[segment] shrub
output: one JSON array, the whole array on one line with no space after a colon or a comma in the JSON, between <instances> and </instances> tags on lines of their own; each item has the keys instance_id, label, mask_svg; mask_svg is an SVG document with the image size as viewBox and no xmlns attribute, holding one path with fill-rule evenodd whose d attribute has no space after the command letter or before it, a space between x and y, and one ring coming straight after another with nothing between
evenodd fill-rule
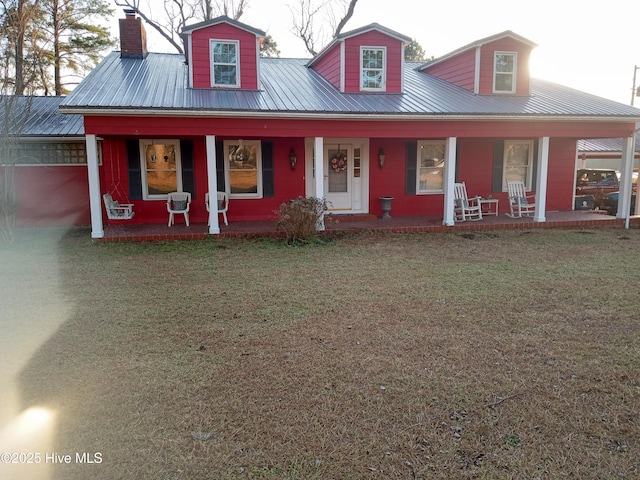
<instances>
[{"instance_id":1,"label":"shrub","mask_svg":"<svg viewBox=\"0 0 640 480\"><path fill-rule=\"evenodd\" d=\"M277 224L278 228L285 231L288 243L294 243L298 241L306 241L317 235L317 227L327 207L327 203L325 199L320 199L313 197L298 197L280 205L279 209L276 211L278 219Z\"/></svg>"}]
</instances>

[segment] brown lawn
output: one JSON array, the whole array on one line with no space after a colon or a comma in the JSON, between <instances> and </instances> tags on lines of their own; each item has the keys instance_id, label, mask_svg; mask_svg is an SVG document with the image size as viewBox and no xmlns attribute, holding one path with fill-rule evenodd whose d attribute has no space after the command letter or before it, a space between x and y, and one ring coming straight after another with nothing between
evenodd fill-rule
<instances>
[{"instance_id":1,"label":"brown lawn","mask_svg":"<svg viewBox=\"0 0 640 480\"><path fill-rule=\"evenodd\" d=\"M13 374L15 415L35 405L55 414L48 448L60 453L99 452L102 463L47 466L52 479L415 479L476 478L489 479L631 479L640 477L640 258L640 230L603 229L588 231L506 231L469 234L358 234L295 248L281 242L220 240L139 244L102 244L90 242L87 230L69 232L51 245L49 233L24 238L17 245L0 247L2 303L9 314L0 322L11 341L3 356L25 354ZM0 429L12 421L6 411Z\"/></svg>"}]
</instances>

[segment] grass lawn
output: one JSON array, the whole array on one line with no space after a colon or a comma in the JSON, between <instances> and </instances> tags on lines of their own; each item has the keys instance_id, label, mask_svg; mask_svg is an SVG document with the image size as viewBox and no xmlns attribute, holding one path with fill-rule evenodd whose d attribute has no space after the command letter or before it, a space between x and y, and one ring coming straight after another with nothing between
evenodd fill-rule
<instances>
[{"instance_id":1,"label":"grass lawn","mask_svg":"<svg viewBox=\"0 0 640 480\"><path fill-rule=\"evenodd\" d=\"M502 231L468 234L347 234L323 243L291 247L277 241L217 240L136 244L92 243L87 230L32 235L11 246L0 246L2 316L4 385L11 385L0 429L6 431L15 416L35 405L51 413L48 449L63 454L100 453L100 463L49 464L48 475L57 479L423 479L475 478L490 479L640 479L640 230L605 229L585 231Z\"/></svg>"}]
</instances>

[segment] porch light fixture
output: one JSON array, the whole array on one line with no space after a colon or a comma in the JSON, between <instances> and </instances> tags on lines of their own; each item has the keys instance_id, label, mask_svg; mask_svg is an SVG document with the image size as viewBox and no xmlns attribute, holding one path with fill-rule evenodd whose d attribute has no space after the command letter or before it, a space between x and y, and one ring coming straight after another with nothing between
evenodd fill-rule
<instances>
[{"instance_id":1,"label":"porch light fixture","mask_svg":"<svg viewBox=\"0 0 640 480\"><path fill-rule=\"evenodd\" d=\"M380 147L378 155L379 164L380 168L383 168L385 163L386 157L384 150L382 147Z\"/></svg>"},{"instance_id":2,"label":"porch light fixture","mask_svg":"<svg viewBox=\"0 0 640 480\"><path fill-rule=\"evenodd\" d=\"M291 169L294 170L296 169L297 159L297 157L294 149L292 147L289 154L289 158Z\"/></svg>"}]
</instances>

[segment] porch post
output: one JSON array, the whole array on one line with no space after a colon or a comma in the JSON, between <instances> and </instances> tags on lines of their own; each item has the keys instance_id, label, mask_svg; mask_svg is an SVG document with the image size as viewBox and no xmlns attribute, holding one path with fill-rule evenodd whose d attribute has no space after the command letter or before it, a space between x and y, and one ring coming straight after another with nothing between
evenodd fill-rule
<instances>
[{"instance_id":1,"label":"porch post","mask_svg":"<svg viewBox=\"0 0 640 480\"><path fill-rule=\"evenodd\" d=\"M454 226L454 189L456 165L456 161L457 137L448 137L446 141L445 153L446 157L445 161L444 178L444 202L443 225L448 226Z\"/></svg>"},{"instance_id":2,"label":"porch post","mask_svg":"<svg viewBox=\"0 0 640 480\"><path fill-rule=\"evenodd\" d=\"M324 163L323 159L324 151L324 146L323 137L316 137L314 141L314 155L315 187L315 197L321 201L324 197L324 172L323 167ZM322 215L317 226L317 230L321 231L325 230L324 215Z\"/></svg>"},{"instance_id":3,"label":"porch post","mask_svg":"<svg viewBox=\"0 0 640 480\"><path fill-rule=\"evenodd\" d=\"M536 222L546 222L546 200L547 192L548 170L549 146L550 137L540 137L538 140L538 150L536 184L536 196L535 200L536 206L533 220Z\"/></svg>"},{"instance_id":4,"label":"porch post","mask_svg":"<svg viewBox=\"0 0 640 480\"><path fill-rule=\"evenodd\" d=\"M619 191L617 218L622 219L622 218L626 219L625 227L628 227L628 220L630 213L630 206L632 190L632 177L634 154L634 146L635 140L634 136L623 138L622 153L622 167Z\"/></svg>"},{"instance_id":5,"label":"porch post","mask_svg":"<svg viewBox=\"0 0 640 480\"><path fill-rule=\"evenodd\" d=\"M99 172L97 149L97 139L95 134L87 134L85 137L87 157L89 195L91 222L92 231L91 232L91 238L104 238L104 230L102 216L101 198Z\"/></svg>"},{"instance_id":6,"label":"porch post","mask_svg":"<svg viewBox=\"0 0 640 480\"><path fill-rule=\"evenodd\" d=\"M217 169L216 146L216 139L215 135L206 135L207 174L209 198L209 217L208 221L209 227L209 234L216 235L220 234L218 209L217 202Z\"/></svg>"}]
</instances>

